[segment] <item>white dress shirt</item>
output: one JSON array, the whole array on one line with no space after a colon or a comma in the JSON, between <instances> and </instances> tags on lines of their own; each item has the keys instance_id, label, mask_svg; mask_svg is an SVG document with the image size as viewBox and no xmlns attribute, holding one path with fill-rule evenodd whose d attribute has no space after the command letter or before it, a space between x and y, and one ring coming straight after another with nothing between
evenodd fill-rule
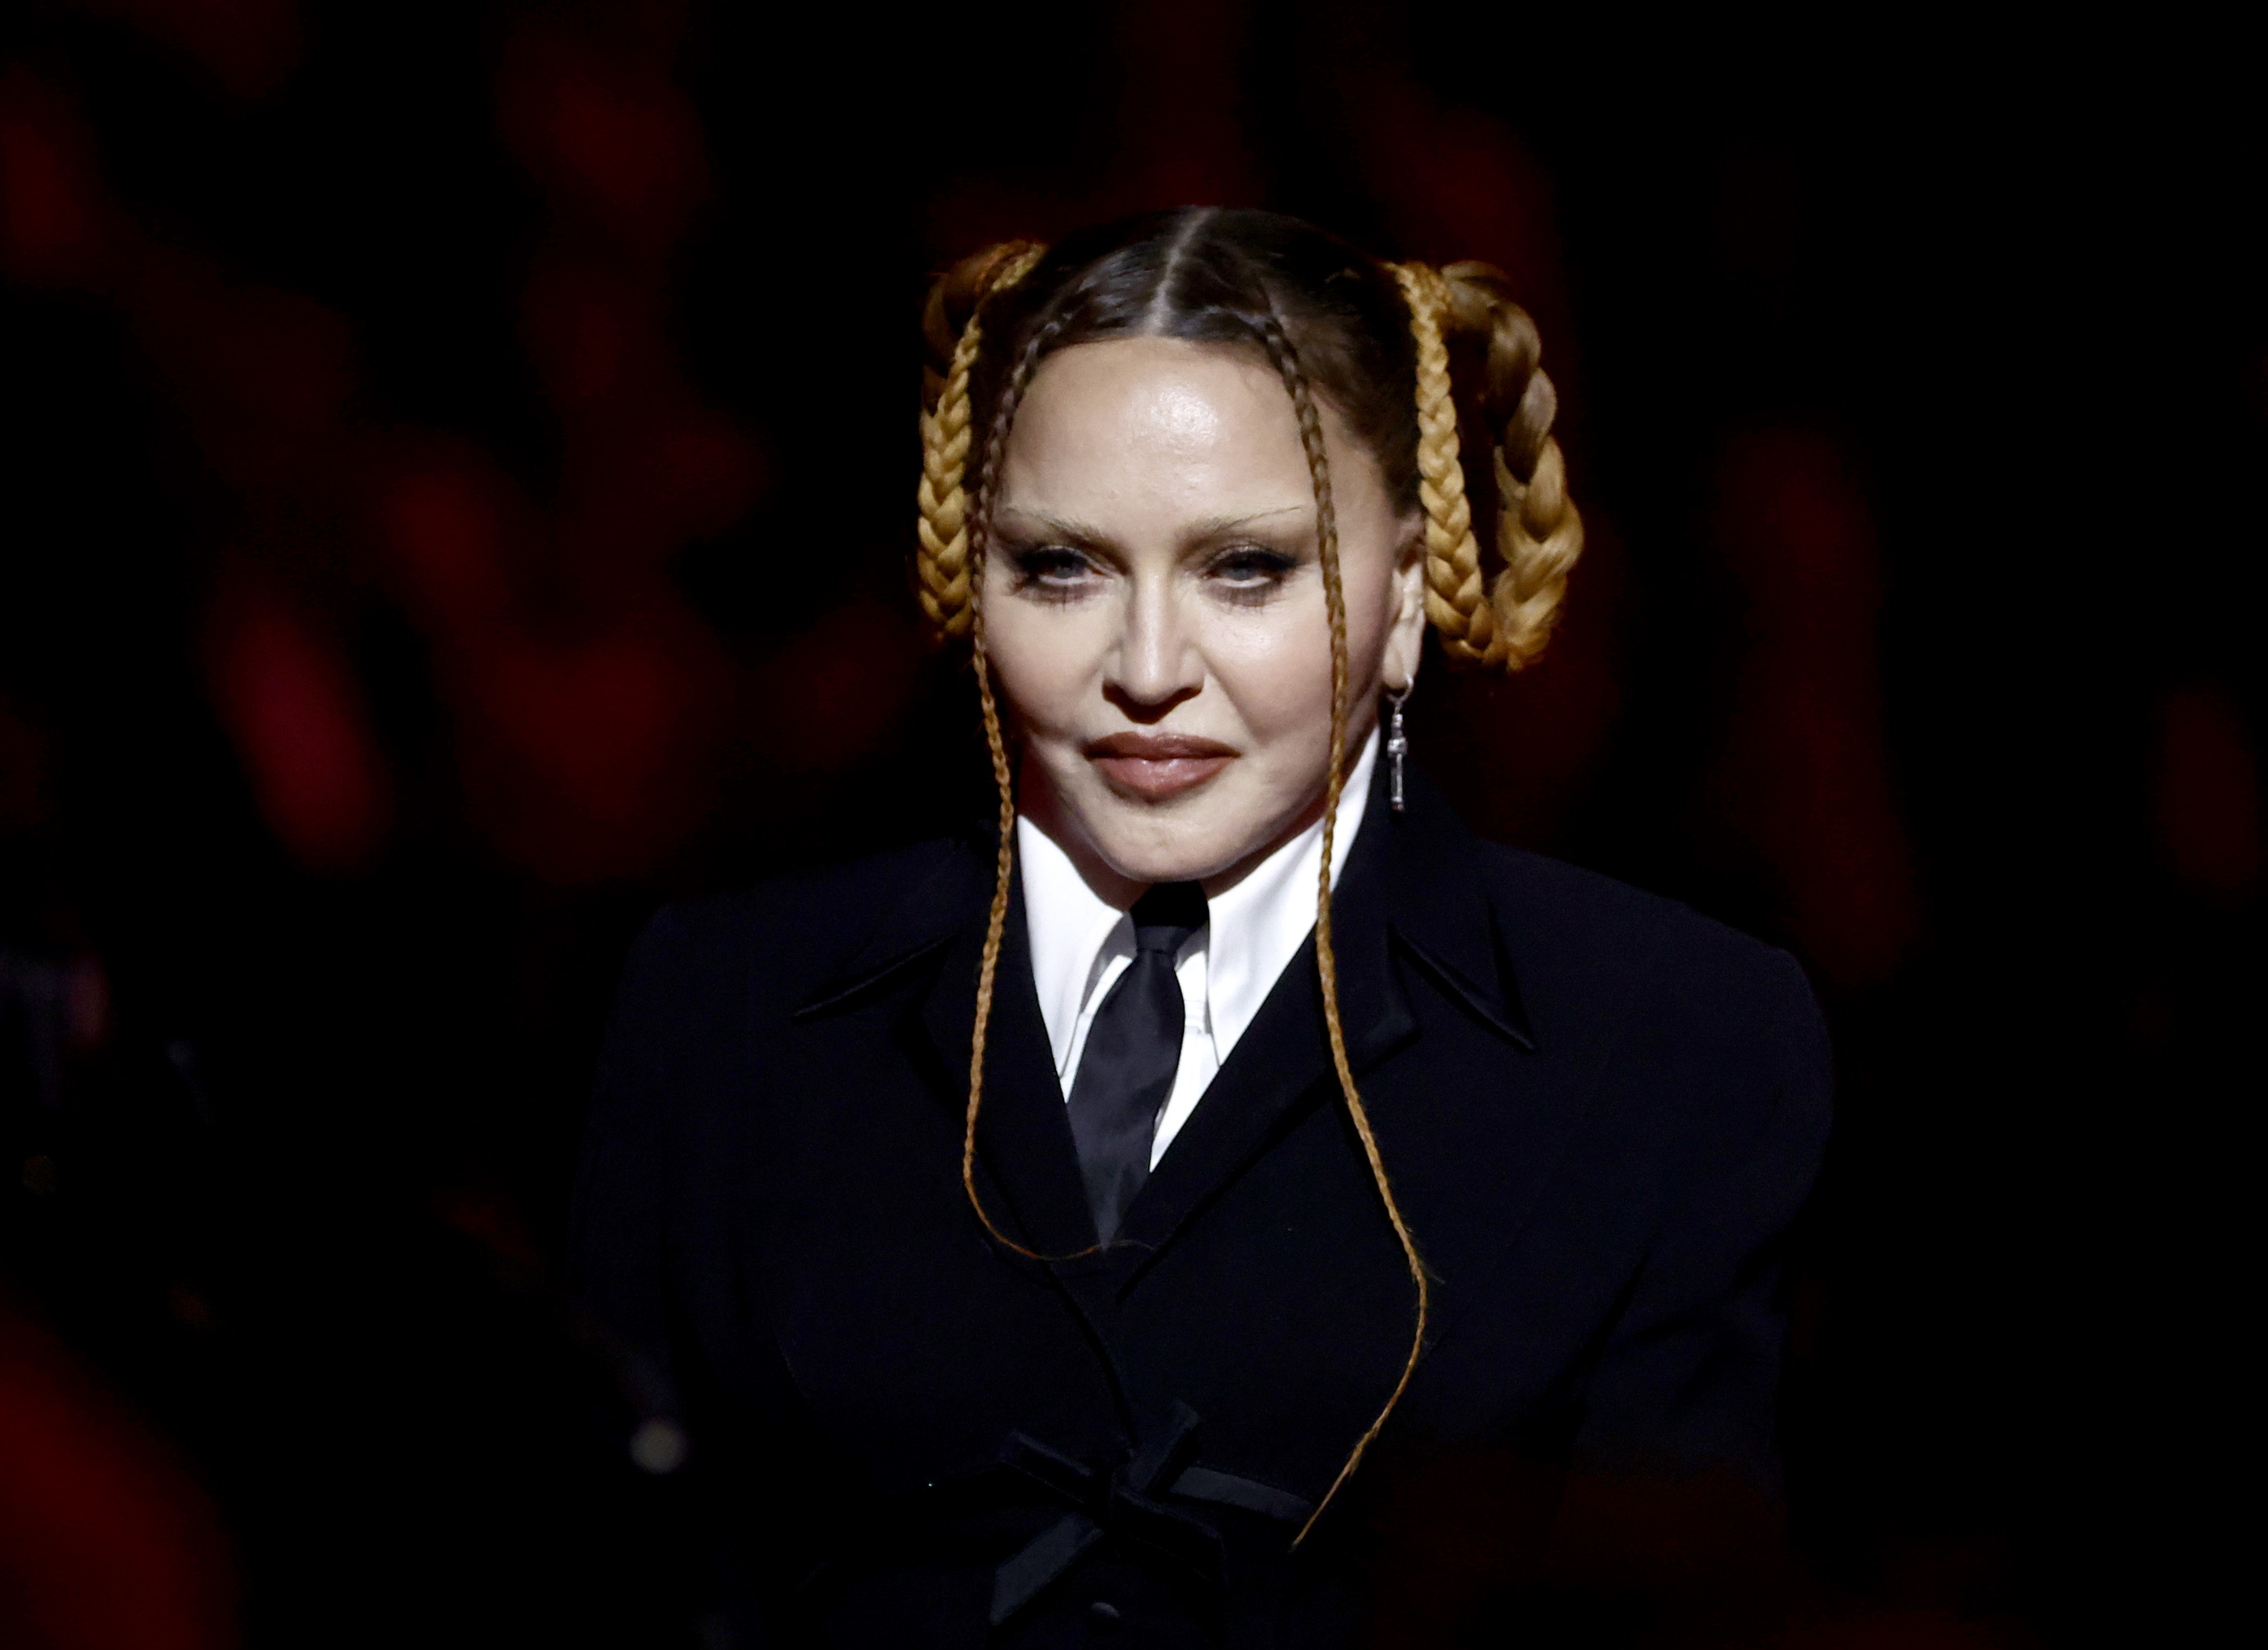
<instances>
[{"instance_id":1,"label":"white dress shirt","mask_svg":"<svg viewBox=\"0 0 2268 1650\"><path fill-rule=\"evenodd\" d=\"M1150 1160L1154 1168L1292 960L1309 939L1314 924L1322 830L1321 820L1259 864L1233 888L1209 901L1208 923L1184 943L1175 962L1185 1009L1183 1044L1173 1089L1157 1124ZM1018 841L1035 982L1063 1094L1070 1095L1093 1018L1136 952L1132 918L1094 893L1064 850L1027 818L1019 817ZM1365 814L1380 740L1374 728L1345 779L1335 831L1332 880L1335 888Z\"/></svg>"}]
</instances>

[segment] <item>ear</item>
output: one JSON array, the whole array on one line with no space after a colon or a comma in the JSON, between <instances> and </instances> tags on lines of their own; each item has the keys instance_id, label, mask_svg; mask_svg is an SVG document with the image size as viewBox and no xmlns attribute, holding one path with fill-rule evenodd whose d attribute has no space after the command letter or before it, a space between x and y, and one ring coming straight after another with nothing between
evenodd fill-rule
<instances>
[{"instance_id":1,"label":"ear","mask_svg":"<svg viewBox=\"0 0 2268 1650\"><path fill-rule=\"evenodd\" d=\"M1414 513L1399 522L1402 531L1389 596L1391 609L1381 674L1382 686L1399 693L1414 684L1422 657L1425 617L1424 575L1424 518Z\"/></svg>"}]
</instances>

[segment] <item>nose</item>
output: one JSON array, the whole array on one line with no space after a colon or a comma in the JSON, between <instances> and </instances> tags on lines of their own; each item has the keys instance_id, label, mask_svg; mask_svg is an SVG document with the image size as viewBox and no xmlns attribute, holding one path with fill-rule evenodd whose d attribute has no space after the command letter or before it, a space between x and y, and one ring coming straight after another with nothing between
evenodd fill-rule
<instances>
[{"instance_id":1,"label":"nose","mask_svg":"<svg viewBox=\"0 0 2268 1650\"><path fill-rule=\"evenodd\" d=\"M1168 579L1138 577L1132 579L1122 612L1122 625L1105 670L1104 696L1137 722L1153 723L1202 689L1204 675L1202 658Z\"/></svg>"}]
</instances>

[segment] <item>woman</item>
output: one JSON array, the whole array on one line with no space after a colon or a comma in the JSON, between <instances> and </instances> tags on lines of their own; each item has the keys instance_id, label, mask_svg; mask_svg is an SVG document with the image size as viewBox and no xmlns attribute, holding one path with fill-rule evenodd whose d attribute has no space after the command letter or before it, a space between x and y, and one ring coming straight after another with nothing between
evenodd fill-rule
<instances>
[{"instance_id":1,"label":"woman","mask_svg":"<svg viewBox=\"0 0 2268 1650\"><path fill-rule=\"evenodd\" d=\"M789 1642L898 1645L1079 1642L1337 1644L1424 1622L1430 1638L1494 1632L1569 1462L1639 1471L1766 1471L1779 1337L1777 1243L1807 1191L1826 1129L1827 1059L1817 1011L1793 961L1667 902L1472 836L1403 761L1398 726L1430 623L1449 660L1517 668L1544 645L1580 546L1532 327L1488 269L1380 265L1307 225L1259 212L1189 209L969 259L932 292L919 560L924 608L945 637L968 638L1001 799L996 843L932 844L659 917L630 961L605 1059L581 1186L578 1245L587 1297L652 1370L655 1401L735 1528L747 1632ZM1466 472L1457 389L1493 451ZM1492 522L1498 570L1484 579L1472 499Z\"/></svg>"}]
</instances>

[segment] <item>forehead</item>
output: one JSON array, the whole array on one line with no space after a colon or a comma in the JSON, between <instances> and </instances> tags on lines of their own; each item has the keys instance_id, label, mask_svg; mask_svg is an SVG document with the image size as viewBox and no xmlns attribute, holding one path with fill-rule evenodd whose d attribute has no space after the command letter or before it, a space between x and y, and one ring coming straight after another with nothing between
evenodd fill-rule
<instances>
[{"instance_id":1,"label":"forehead","mask_svg":"<svg viewBox=\"0 0 2268 1650\"><path fill-rule=\"evenodd\" d=\"M1093 513L1105 506L1130 510L1278 507L1312 498L1312 481L1290 397L1279 376L1256 352L1155 336L1079 344L1048 356L1035 372L1012 425L1002 471L1003 505Z\"/></svg>"}]
</instances>

